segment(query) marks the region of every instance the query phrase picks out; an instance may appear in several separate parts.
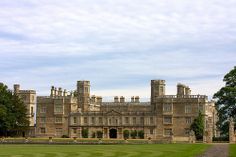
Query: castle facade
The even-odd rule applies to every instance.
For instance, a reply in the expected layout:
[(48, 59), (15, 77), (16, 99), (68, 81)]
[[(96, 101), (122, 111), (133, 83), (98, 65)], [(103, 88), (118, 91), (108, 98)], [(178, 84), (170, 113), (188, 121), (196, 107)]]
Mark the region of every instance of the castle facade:
[[(77, 81), (77, 93), (69, 93), (61, 88), (56, 88), (52, 86), (50, 96), (37, 96), (36, 125), (36, 136), (41, 137), (58, 137), (65, 136), (82, 138), (86, 136), (90, 138), (95, 137), (123, 139), (126, 133), (137, 132), (137, 136), (132, 138), (142, 138), (163, 139), (171, 136), (180, 141), (185, 141), (188, 139), (190, 132), (190, 126), (199, 113), (199, 111), (203, 113), (204, 117), (205, 133), (207, 134), (206, 139), (208, 137), (219, 136), (216, 128), (217, 114), (213, 101), (209, 101), (206, 95), (191, 95), (191, 91), (188, 86), (181, 84), (177, 85), (177, 95), (166, 95), (165, 89), (166, 85), (164, 80), (151, 80), (151, 97), (149, 102), (140, 102), (139, 96), (132, 96), (128, 102), (123, 96), (114, 96), (114, 102), (103, 102), (101, 96), (90, 95), (90, 81)], [(139, 133), (143, 135), (138, 136)]]

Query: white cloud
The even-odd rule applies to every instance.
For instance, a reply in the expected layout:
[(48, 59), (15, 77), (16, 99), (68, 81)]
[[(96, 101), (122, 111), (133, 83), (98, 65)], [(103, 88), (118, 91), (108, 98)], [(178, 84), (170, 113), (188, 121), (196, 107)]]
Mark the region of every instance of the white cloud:
[[(71, 89), (75, 89), (75, 81), (79, 79), (90, 79), (95, 86), (95, 91), (103, 95), (124, 93), (124, 96), (129, 96), (136, 92), (141, 96), (147, 97), (149, 93), (149, 84), (144, 84), (151, 79), (159, 78), (167, 80), (170, 84), (169, 90), (171, 95), (176, 93), (175, 84), (181, 80), (193, 85), (194, 91), (208, 95), (212, 95), (218, 88), (224, 74), (234, 66), (236, 61), (235, 45), (236, 37), (236, 12), (235, 7), (236, 1), (232, 0), (225, 1), (217, 0), (195, 0), (149, 0), (145, 1), (137, 0), (116, 0), (112, 1), (106, 0), (79, 0), (63, 1), (49, 0), (34, 1), (26, 0), (22, 1), (16, 0), (11, 1), (3, 0), (0, 3), (0, 69), (1, 81), (11, 84), (18, 81), (26, 88), (35, 88), (40, 95), (46, 94), (51, 84), (59, 85)], [(113, 83), (121, 84), (120, 88)], [(135, 89), (135, 85), (140, 87)]]

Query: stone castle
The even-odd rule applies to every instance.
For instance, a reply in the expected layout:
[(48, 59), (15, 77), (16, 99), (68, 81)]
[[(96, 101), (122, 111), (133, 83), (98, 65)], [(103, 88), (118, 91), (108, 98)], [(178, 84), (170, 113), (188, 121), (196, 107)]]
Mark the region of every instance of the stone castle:
[[(128, 102), (123, 96), (114, 96), (114, 102), (103, 102), (102, 97), (93, 95), (90, 95), (90, 81), (78, 81), (76, 93), (69, 93), (65, 90), (52, 86), (50, 96), (37, 96), (36, 125), (35, 137), (58, 137), (65, 136), (83, 138), (83, 131), (86, 130), (89, 138), (96, 137), (99, 131), (103, 139), (104, 138), (112, 138), (123, 139), (125, 130), (131, 132), (135, 130), (143, 132), (143, 138), (162, 139), (171, 137), (178, 141), (185, 141), (189, 139), (190, 133), (190, 126), (195, 118), (197, 117), (200, 111), (203, 113), (205, 126), (204, 136), (204, 140), (210, 142), (213, 136), (217, 137), (219, 133), (216, 128), (217, 114), (213, 101), (209, 101), (206, 95), (191, 95), (191, 91), (188, 86), (181, 84), (177, 85), (177, 95), (166, 95), (165, 89), (166, 85), (164, 80), (151, 80), (151, 97), (150, 102), (140, 102), (139, 96), (132, 96)], [(33, 102), (33, 95), (35, 98), (35, 92), (31, 92), (27, 93), (27, 98), (23, 98), (28, 101), (28, 95)], [(31, 107), (28, 111), (32, 111)]]
[[(213, 136), (219, 136), (219, 132), (216, 127), (217, 116), (217, 112), (213, 101), (209, 101), (206, 95), (191, 95), (191, 91), (188, 86), (181, 84), (177, 85), (177, 95), (166, 95), (165, 90), (165, 80), (151, 80), (151, 97), (150, 102), (140, 102), (139, 96), (134, 96), (130, 98), (130, 101), (126, 101), (125, 97), (121, 96), (114, 96), (114, 102), (103, 102), (101, 96), (90, 95), (90, 81), (77, 81), (77, 92), (68, 92), (59, 87), (58, 89), (52, 86), (50, 96), (38, 96), (36, 101), (36, 91), (32, 90), (21, 90), (20, 85), (16, 84), (14, 86), (14, 91), (24, 102), (28, 111), (27, 115), (30, 122), (30, 129), (26, 132), (26, 136), (47, 137), (58, 137), (65, 136), (83, 138), (83, 130), (87, 130), (89, 138), (96, 137), (99, 131), (101, 134), (102, 138), (111, 138), (124, 139), (124, 131), (143, 131), (143, 138), (162, 139), (171, 137), (178, 141), (185, 141), (189, 139), (190, 133), (190, 126), (195, 118), (198, 116), (200, 110), (204, 116), (204, 141), (211, 142)], [(35, 123), (35, 116), (36, 118), (36, 126)]]

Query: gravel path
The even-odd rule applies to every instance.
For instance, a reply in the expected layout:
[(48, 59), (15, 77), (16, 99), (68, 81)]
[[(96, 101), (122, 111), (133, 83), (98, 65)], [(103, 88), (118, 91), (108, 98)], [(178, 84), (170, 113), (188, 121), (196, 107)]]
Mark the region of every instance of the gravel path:
[(206, 151), (206, 152), (199, 156), (197, 157), (228, 157), (229, 153), (229, 145), (227, 144), (212, 144), (214, 145), (207, 150)]

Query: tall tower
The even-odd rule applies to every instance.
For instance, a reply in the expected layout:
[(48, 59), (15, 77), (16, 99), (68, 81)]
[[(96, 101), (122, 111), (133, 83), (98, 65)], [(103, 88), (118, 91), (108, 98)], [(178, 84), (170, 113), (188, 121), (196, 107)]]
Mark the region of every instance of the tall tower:
[(14, 84), (13, 88), (14, 86), (14, 93), (17, 94), (19, 93), (20, 89), (20, 85), (18, 84)]
[(77, 81), (77, 88), (78, 96), (77, 98), (78, 108), (80, 108), (82, 112), (84, 112), (88, 111), (89, 107), (90, 99), (90, 81)]
[(151, 80), (151, 103), (154, 103), (155, 101), (155, 99), (156, 97), (165, 95), (165, 80)]
[(18, 95), (21, 98), (25, 105), (27, 109), (27, 116), (30, 123), (29, 126), (33, 127), (35, 122), (34, 121), (35, 114), (34, 111), (35, 113), (36, 101), (36, 91), (34, 90), (22, 90), (20, 89), (20, 85), (18, 84), (14, 84), (13, 89), (14, 87), (14, 93)]

